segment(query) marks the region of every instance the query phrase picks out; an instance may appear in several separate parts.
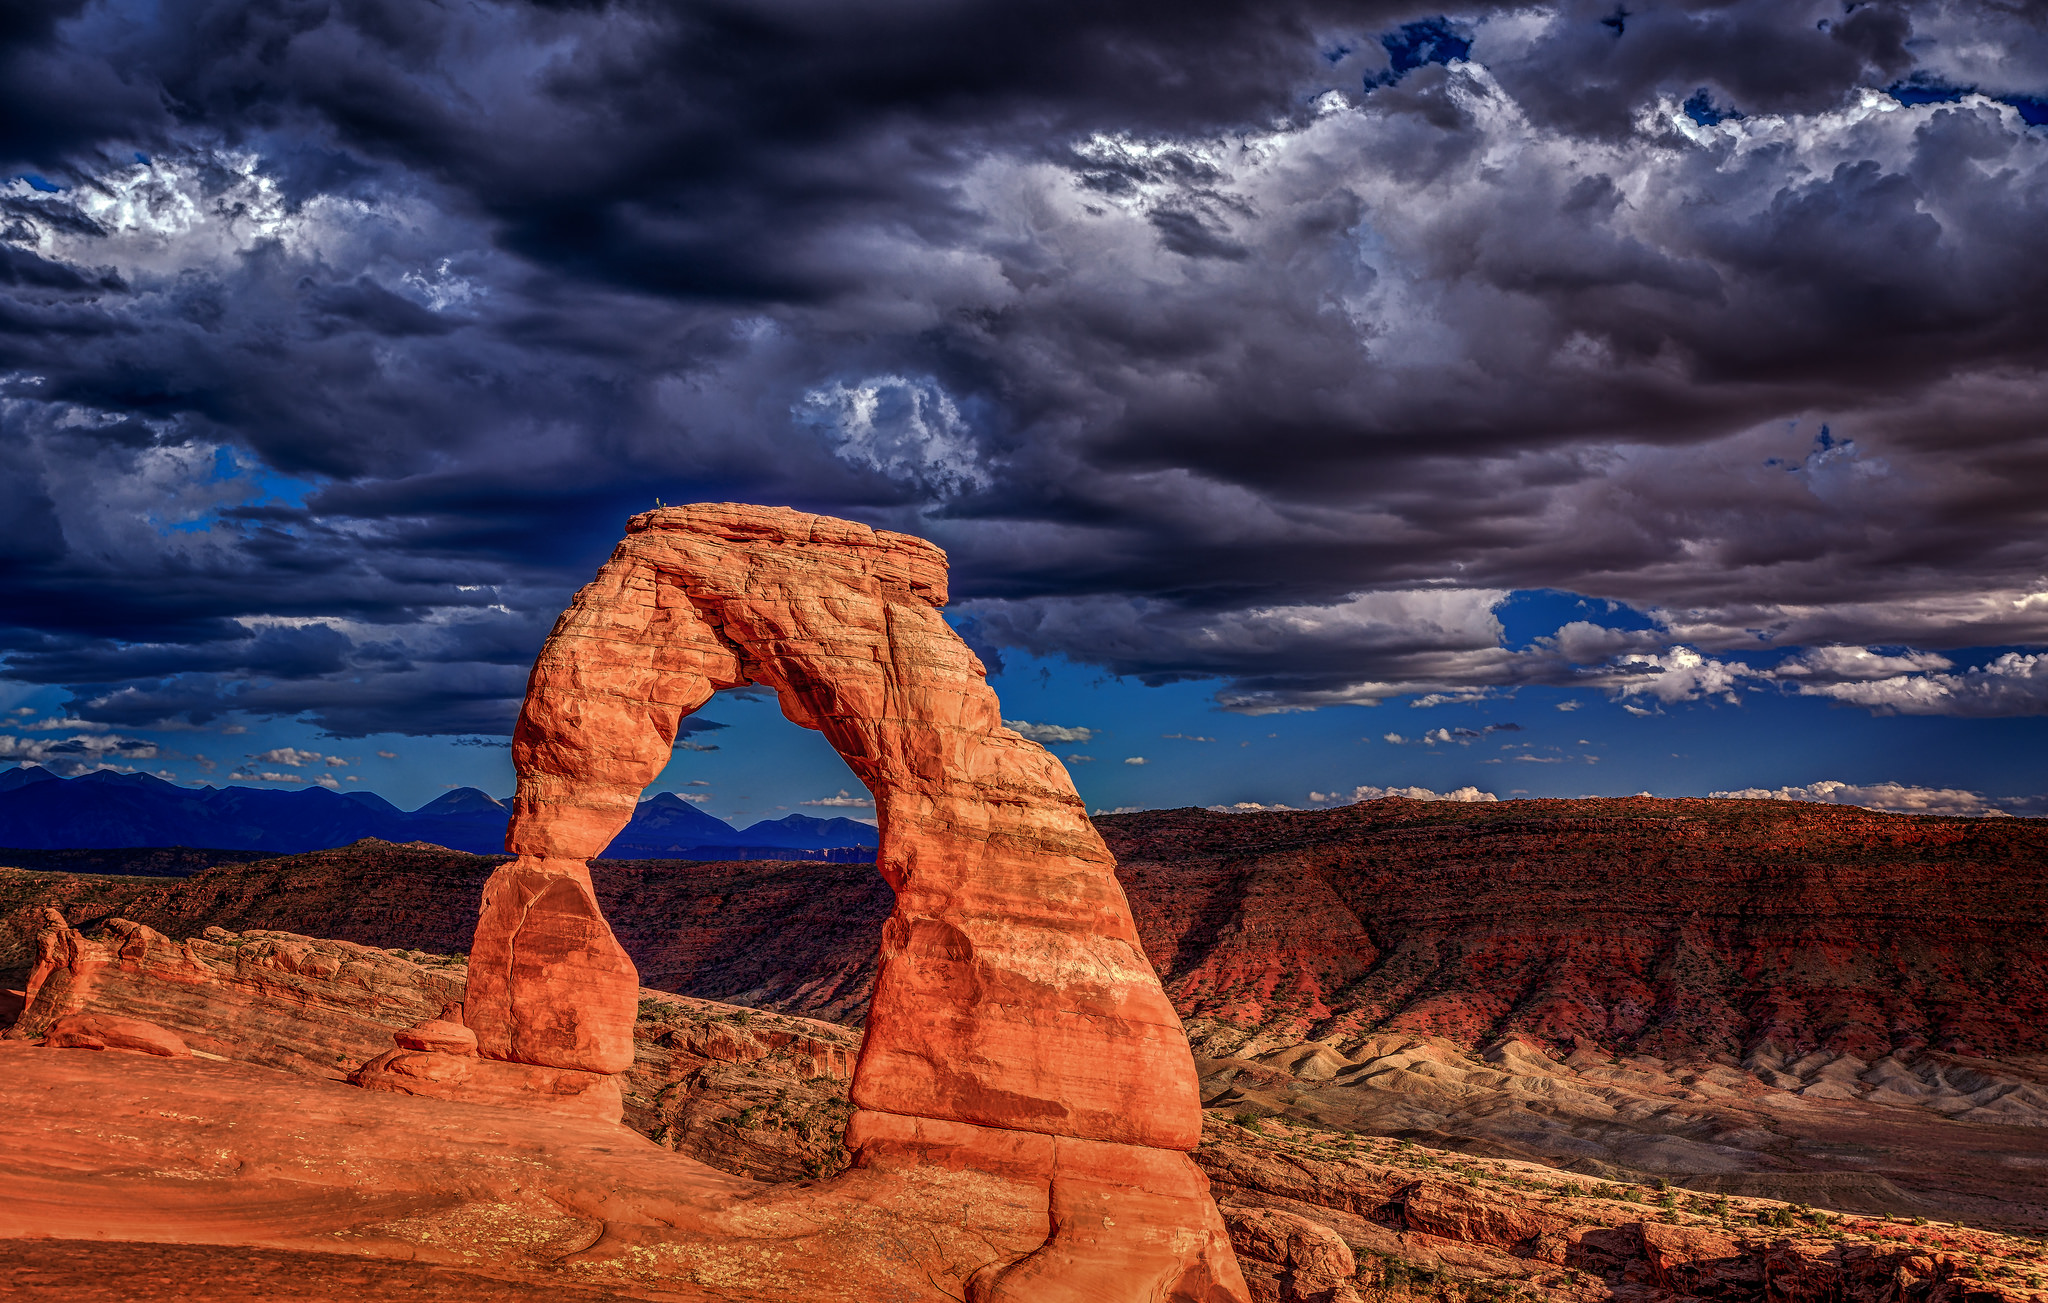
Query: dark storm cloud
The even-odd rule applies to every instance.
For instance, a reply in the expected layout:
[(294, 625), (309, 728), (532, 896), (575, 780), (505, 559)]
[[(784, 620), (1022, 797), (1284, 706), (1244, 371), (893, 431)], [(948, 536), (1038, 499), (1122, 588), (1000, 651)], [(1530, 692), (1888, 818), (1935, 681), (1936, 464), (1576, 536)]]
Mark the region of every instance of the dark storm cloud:
[[(1132, 5), (508, 4), (179, 0), (17, 7), (0, 29), (10, 183), (0, 198), (0, 589), (10, 678), (75, 686), (81, 716), (114, 724), (304, 711), (335, 732), (503, 732), (550, 616), (652, 498), (781, 501), (928, 533), (950, 547), (977, 639), (1083, 658), (1152, 680), (1213, 675), (1248, 709), (1541, 681), (1647, 684), (1659, 701), (1715, 694), (1743, 672), (1667, 645), (2048, 642), (2038, 539), (2048, 338), (2048, 134), (2001, 101), (2048, 94), (2048, 21), (2034, 5), (1723, 3), (1509, 7)], [(1663, 634), (1640, 646), (1508, 651), (1491, 604), (1517, 586), (1595, 593), (1661, 612)], [(2016, 700), (1959, 678), (1954, 700)], [(1950, 88), (1908, 109), (1890, 86)]]

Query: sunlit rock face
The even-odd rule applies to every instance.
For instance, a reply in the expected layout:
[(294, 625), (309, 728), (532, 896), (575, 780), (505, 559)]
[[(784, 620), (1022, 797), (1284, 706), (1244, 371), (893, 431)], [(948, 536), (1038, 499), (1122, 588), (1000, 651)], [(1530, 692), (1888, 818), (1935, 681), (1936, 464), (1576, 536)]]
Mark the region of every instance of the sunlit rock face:
[(594, 1099), (582, 1080), (630, 1067), (637, 974), (599, 912), (587, 865), (627, 823), (642, 792), (668, 762), (679, 721), (721, 689), (753, 684), (775, 690), (788, 719), (822, 732), (873, 793), (882, 832), (878, 868), (895, 891), (852, 1094), (857, 1111), (847, 1135), (862, 1179), (940, 1170), (981, 1173), (1013, 1189), (1020, 1245), (973, 1273), (976, 1298), (1240, 1298), (1244, 1288), (1203, 1178), (1184, 1155), (1201, 1137), (1197, 1082), (1185, 1035), (1145, 955), (1113, 865), (1064, 769), (1047, 751), (1004, 727), (982, 664), (938, 615), (948, 593), (944, 554), (923, 540), (784, 509), (712, 504), (646, 512), (557, 624), (536, 663), (512, 749), (519, 776), (505, 864), (489, 881), (471, 956), (466, 1018), (483, 1059), (531, 1066), (513, 1089), (546, 1106), (558, 1091)]

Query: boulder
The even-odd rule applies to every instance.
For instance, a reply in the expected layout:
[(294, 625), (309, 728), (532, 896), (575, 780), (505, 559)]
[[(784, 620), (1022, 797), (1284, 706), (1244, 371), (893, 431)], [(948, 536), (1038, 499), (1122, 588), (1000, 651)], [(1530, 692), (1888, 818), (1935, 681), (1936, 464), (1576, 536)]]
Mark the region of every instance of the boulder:
[(1272, 1208), (1230, 1209), (1225, 1215), (1231, 1241), (1258, 1303), (1350, 1303), (1360, 1298), (1353, 1283), (1359, 1265), (1351, 1248), (1333, 1229), (1292, 1212)]
[(74, 1048), (133, 1051), (165, 1058), (191, 1058), (192, 1051), (177, 1034), (146, 1020), (98, 1014), (74, 1014), (56, 1018), (45, 1033), (43, 1044), (48, 1048)]
[(474, 1055), (477, 1047), (477, 1039), (474, 1033), (458, 1021), (449, 1020), (445, 1015), (441, 1018), (427, 1020), (394, 1033), (394, 1039), (399, 1048), (413, 1051), (434, 1052), (457, 1055)]

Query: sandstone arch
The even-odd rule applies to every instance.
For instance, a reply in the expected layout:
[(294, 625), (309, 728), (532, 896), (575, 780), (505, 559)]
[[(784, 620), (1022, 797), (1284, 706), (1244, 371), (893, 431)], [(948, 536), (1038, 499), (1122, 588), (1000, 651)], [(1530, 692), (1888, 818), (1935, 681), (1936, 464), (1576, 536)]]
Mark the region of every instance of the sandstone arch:
[(897, 894), (853, 1086), (856, 1180), (942, 1168), (1021, 1184), (1013, 1245), (972, 1270), (971, 1296), (984, 1299), (1241, 1300), (1245, 1293), (1205, 1183), (1185, 1155), (1201, 1134), (1196, 1078), (1182, 1028), (1145, 956), (1109, 855), (1058, 760), (1003, 726), (982, 665), (937, 614), (948, 596), (945, 554), (922, 539), (783, 509), (710, 503), (645, 512), (554, 628), (535, 666), (512, 749), (520, 780), (506, 848), (519, 857), (491, 878), (473, 946), (466, 1014), (483, 1060), (464, 1060), (462, 1085), (617, 1118), (616, 1074), (630, 1065), (637, 976), (598, 912), (585, 863), (605, 848), (669, 758), (679, 721), (720, 689), (754, 683), (773, 690), (791, 721), (821, 731), (873, 793), (882, 831), (878, 867)]

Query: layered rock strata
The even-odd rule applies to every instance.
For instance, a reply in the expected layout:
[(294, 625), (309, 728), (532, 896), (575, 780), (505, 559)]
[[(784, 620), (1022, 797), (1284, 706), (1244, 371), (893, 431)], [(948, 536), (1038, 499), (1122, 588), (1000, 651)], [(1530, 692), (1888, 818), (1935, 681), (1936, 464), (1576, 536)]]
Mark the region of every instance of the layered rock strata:
[(1018, 1222), (970, 1282), (977, 1299), (1238, 1299), (1244, 1288), (1203, 1178), (1186, 1157), (1201, 1134), (1196, 1078), (1183, 1030), (1146, 957), (1110, 857), (1059, 762), (1003, 725), (982, 665), (938, 614), (948, 593), (944, 554), (923, 540), (787, 510), (715, 504), (647, 512), (555, 626), (535, 666), (512, 748), (520, 780), (506, 846), (517, 858), (492, 874), (472, 948), (466, 1015), (481, 1062), (519, 1067), (475, 1073), (476, 1098), (591, 1097), (582, 1079), (623, 1073), (631, 1064), (636, 971), (600, 912), (587, 865), (629, 821), (640, 794), (669, 761), (679, 721), (719, 690), (755, 684), (773, 690), (791, 721), (821, 731), (873, 794), (882, 834), (877, 867), (897, 896), (883, 936), (846, 1139), (862, 1170), (839, 1179), (859, 1186), (938, 1169), (994, 1181)]
[(110, 1024), (134, 1020), (166, 1029), (203, 1056), (253, 1063), (305, 1075), (341, 1079), (363, 1062), (392, 1048), (395, 1031), (437, 1016), (463, 999), (465, 977), (462, 967), (422, 954), (417, 962), (377, 948), (268, 930), (236, 933), (209, 926), (201, 936), (179, 941), (126, 918), (109, 919), (96, 937), (69, 926), (56, 910), (48, 910), (34, 942), (41, 959), (30, 974), (25, 1007), (7, 1034), (14, 1039), (46, 1039), (80, 1016)]
[(1817, 803), (1646, 798), (1449, 803), (1388, 798), (1325, 811), (1227, 814), (1191, 809), (1124, 814), (1101, 820), (1151, 955), (1182, 1015), (1347, 1046), (1384, 1033), (1438, 1035), (1472, 1047), (1518, 1032), (1568, 1051), (1578, 1044), (1675, 1061), (1721, 1056), (1784, 1067), (1818, 1051), (1871, 1063), (1927, 1051), (1988, 1058), (2048, 1053), (2048, 829), (2040, 821), (1915, 817)]

